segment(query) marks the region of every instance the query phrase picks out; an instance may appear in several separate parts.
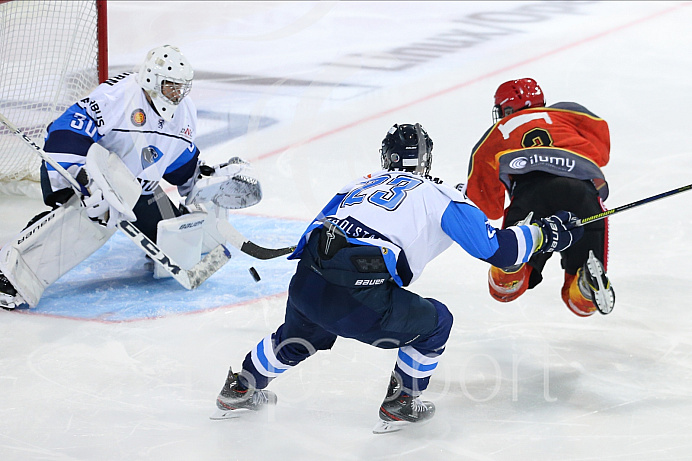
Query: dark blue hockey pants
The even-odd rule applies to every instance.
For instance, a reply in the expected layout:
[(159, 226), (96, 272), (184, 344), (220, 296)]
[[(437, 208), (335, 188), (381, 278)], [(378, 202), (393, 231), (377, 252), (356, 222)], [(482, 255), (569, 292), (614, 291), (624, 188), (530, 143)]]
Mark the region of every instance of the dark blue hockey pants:
[(417, 395), (426, 388), (449, 336), (453, 320), (452, 316), (445, 305), (434, 299), (425, 299), (389, 281), (374, 287), (364, 288), (345, 287), (330, 283), (301, 261), (290, 283), (284, 323), (272, 334), (264, 338), (244, 359), (242, 375), (249, 385), (260, 389), (266, 387), (272, 379), (320, 350), (330, 349), (338, 336), (354, 339), (384, 349), (399, 348), (395, 372), (399, 374), (404, 390)]

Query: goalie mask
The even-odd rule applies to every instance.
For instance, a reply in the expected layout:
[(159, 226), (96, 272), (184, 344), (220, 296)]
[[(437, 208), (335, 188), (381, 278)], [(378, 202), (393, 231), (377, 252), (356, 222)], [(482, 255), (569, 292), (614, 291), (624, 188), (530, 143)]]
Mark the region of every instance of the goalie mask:
[(166, 45), (152, 49), (148, 54), (140, 68), (137, 79), (141, 87), (149, 96), (158, 114), (166, 121), (172, 120), (175, 110), (184, 97), (190, 93), (194, 72), (189, 62), (182, 54), (178, 48), (170, 45)]
[(405, 124), (399, 125), (395, 124), (390, 129), (382, 142), (381, 157), (382, 168), (391, 171), (406, 171), (424, 176), (428, 176), (432, 163), (432, 156), (433, 142), (426, 132), (420, 124)]
[(497, 121), (522, 109), (532, 107), (545, 107), (545, 101), (544, 95), (540, 87), (535, 80), (528, 78), (513, 80), (501, 84), (498, 88), (495, 94), (494, 99), (495, 104), (493, 108), (493, 123), (497, 123)]

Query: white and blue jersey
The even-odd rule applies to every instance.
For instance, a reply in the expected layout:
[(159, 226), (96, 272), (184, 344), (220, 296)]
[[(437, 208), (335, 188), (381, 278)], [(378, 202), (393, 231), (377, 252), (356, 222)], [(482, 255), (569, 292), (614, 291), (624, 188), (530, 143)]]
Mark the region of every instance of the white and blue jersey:
[[(94, 142), (118, 155), (141, 184), (143, 195), (152, 194), (161, 179), (178, 186), (184, 185), (196, 173), (199, 151), (194, 142), (197, 121), (196, 108), (189, 97), (182, 100), (176, 110), (174, 118), (165, 122), (148, 102), (144, 92), (136, 80), (136, 74), (125, 73), (112, 78), (98, 86), (93, 92), (70, 107), (48, 127), (44, 151), (48, 153), (66, 169), (84, 164), (87, 151)], [(65, 188), (70, 186), (49, 164), (45, 166), (52, 191)]]
[(302, 236), (296, 249), (289, 259), (299, 258), (312, 231), (322, 225), (326, 218), (344, 230), (350, 243), (360, 245), (372, 245), (380, 247), (389, 272), (396, 283), (401, 286), (407, 286), (418, 278), (428, 263), (455, 242), (471, 255), (498, 267), (508, 267), (528, 261), (539, 243), (541, 231), (535, 226), (512, 226), (502, 230), (491, 226), (486, 216), (461, 193), (457, 190), (410, 173), (399, 171), (380, 171), (353, 182), (341, 189), (309, 226)]

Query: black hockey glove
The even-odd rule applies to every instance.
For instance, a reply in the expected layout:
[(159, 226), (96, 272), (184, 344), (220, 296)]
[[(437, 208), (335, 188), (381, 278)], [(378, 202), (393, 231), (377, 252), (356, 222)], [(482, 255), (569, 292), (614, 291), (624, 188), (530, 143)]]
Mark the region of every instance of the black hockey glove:
[(542, 241), (535, 253), (540, 253), (561, 252), (569, 247), (583, 236), (584, 231), (583, 227), (576, 225), (578, 218), (572, 213), (565, 211), (559, 211), (550, 216), (542, 218), (532, 223), (541, 229), (542, 237)]

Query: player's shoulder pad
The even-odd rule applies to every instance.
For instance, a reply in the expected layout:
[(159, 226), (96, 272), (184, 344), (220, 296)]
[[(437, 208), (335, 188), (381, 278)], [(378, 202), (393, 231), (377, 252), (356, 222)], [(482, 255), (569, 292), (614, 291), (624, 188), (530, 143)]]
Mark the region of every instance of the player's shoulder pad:
[(444, 195), (451, 200), (458, 203), (465, 203), (474, 206), (476, 205), (467, 197), (463, 191), (465, 187), (460, 190), (454, 187), (449, 186), (440, 182), (441, 183), (435, 183), (435, 187)]
[(491, 132), (500, 122), (498, 121), (497, 123), (487, 129), (471, 150), (472, 155), (477, 151), (483, 142), (487, 139)]
[(131, 97), (126, 96), (129, 88), (134, 84), (138, 89), (139, 87), (131, 73), (125, 72), (109, 79), (97, 87), (87, 96), (79, 100), (77, 103), (96, 123), (99, 128), (108, 124), (104, 121), (109, 119), (111, 123), (120, 118), (122, 112), (121, 107), (127, 107), (130, 103)]
[(556, 109), (563, 110), (580, 113), (587, 115), (594, 118), (601, 118), (596, 115), (580, 104), (573, 102), (559, 102), (546, 107), (549, 109)]
[(111, 77), (102, 83), (102, 85), (109, 86), (113, 86), (120, 82), (124, 80), (129, 76), (132, 75), (132, 72), (124, 72), (122, 73), (117, 75), (113, 77)]
[(354, 189), (358, 184), (364, 184), (373, 179), (385, 174), (390, 173), (386, 170), (380, 170), (373, 173), (367, 174), (360, 177), (356, 179), (351, 181), (340, 189), (339, 193), (346, 193)]

